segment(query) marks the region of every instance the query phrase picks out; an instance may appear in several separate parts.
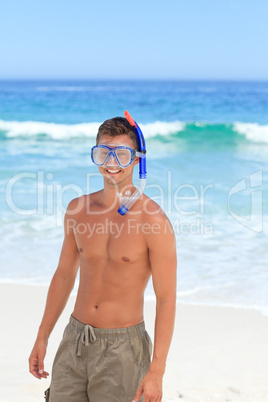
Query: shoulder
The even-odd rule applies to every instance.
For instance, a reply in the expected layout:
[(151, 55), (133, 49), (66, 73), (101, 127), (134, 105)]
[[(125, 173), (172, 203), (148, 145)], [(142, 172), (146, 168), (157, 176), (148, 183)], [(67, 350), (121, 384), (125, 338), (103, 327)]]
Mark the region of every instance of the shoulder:
[(143, 198), (144, 207), (142, 211), (142, 225), (144, 237), (149, 251), (151, 262), (154, 261), (154, 266), (155, 266), (164, 259), (167, 261), (175, 261), (176, 257), (176, 240), (173, 228), (171, 223), (168, 217), (160, 206), (155, 202), (148, 197)]
[(145, 224), (150, 225), (151, 230), (148, 232), (151, 234), (163, 234), (168, 233), (173, 234), (173, 229), (170, 221), (166, 214), (160, 206), (154, 201), (148, 197), (149, 196), (144, 195), (142, 201), (142, 222)]
[(161, 208), (159, 204), (158, 204), (149, 197), (145, 195), (143, 195), (142, 204), (142, 213), (144, 221), (156, 222), (163, 223), (168, 220), (169, 222), (169, 220), (163, 209)]
[(83, 215), (89, 211), (91, 210), (92, 204), (96, 203), (96, 201), (99, 197), (100, 191), (97, 192), (83, 195), (75, 198), (70, 201), (67, 207), (65, 216), (69, 218), (70, 217), (78, 217), (79, 215)]

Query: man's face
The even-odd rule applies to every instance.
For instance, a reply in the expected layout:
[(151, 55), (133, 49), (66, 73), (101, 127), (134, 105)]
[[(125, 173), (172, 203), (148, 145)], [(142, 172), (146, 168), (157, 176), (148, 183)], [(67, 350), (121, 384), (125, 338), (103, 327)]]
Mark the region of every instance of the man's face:
[[(124, 168), (119, 165), (116, 159), (113, 155), (110, 155), (104, 165), (99, 166), (99, 170), (102, 175), (109, 185), (110, 184), (117, 185), (121, 183), (126, 181), (127, 178), (132, 180), (132, 175), (134, 167), (139, 161), (139, 159), (137, 156), (130, 165)], [(103, 135), (100, 139), (98, 145), (105, 145), (111, 148), (115, 148), (119, 146), (125, 146), (134, 149), (134, 143), (128, 135), (121, 135), (114, 137), (107, 135)]]

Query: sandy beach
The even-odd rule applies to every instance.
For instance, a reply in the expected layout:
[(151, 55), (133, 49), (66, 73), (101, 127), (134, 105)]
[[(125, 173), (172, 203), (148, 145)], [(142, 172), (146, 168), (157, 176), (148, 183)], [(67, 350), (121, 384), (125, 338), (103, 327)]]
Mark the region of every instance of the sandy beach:
[[(268, 400), (268, 318), (253, 310), (219, 307), (197, 306), (185, 305), (178, 303), (174, 336), (169, 355), (164, 380), (164, 392), (163, 401), (208, 402), (214, 401), (229, 402), (233, 401), (250, 402), (263, 402)], [(1, 359), (0, 378), (0, 402), (35, 402), (43, 400), (43, 392), (49, 385), (49, 379), (40, 381), (34, 378), (28, 371), (28, 358), (36, 336), (37, 331), (44, 308), (47, 290), (46, 286), (0, 284), (0, 291), (2, 316), (0, 354)], [(45, 361), (45, 369), (50, 372), (54, 356), (64, 328), (72, 311), (75, 298), (72, 295), (67, 305), (51, 336)], [(145, 301), (145, 320), (147, 329), (153, 339), (153, 331), (155, 311), (155, 301)]]

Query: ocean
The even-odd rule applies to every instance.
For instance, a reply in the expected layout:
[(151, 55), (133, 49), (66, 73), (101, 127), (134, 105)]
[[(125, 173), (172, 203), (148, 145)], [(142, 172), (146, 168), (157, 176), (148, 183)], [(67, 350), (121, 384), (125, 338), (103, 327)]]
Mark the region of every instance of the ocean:
[[(0, 251), (1, 257), (0, 282), (38, 285), (49, 283), (56, 268), (63, 239), (62, 219), (68, 202), (74, 197), (100, 189), (103, 181), (90, 158), (90, 149), (95, 143), (96, 132), (101, 122), (115, 116), (122, 116), (127, 109), (143, 130), (147, 147), (147, 169), (148, 175), (145, 193), (161, 205), (172, 222), (177, 241), (178, 265), (178, 301), (186, 303), (254, 308), (268, 315), (268, 280), (267, 257), (268, 232), (267, 228), (268, 206), (267, 188), (268, 180), (267, 158), (268, 154), (268, 82), (202, 81), (41, 81), (0, 81), (0, 150), (1, 156), (0, 179)], [(151, 281), (146, 291), (146, 298), (153, 298), (153, 289)], [(138, 184), (138, 170), (134, 171), (134, 183)]]

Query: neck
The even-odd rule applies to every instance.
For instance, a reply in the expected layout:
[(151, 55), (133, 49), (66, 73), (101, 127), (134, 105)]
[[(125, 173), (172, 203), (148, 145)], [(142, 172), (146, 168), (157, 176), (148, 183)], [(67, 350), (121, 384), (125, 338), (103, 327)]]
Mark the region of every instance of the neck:
[(125, 183), (111, 184), (104, 181), (104, 187), (102, 195), (102, 202), (108, 207), (115, 206), (113, 207), (118, 208), (121, 204), (119, 198), (118, 193), (120, 193), (124, 196), (126, 191), (130, 191), (132, 193), (131, 194), (135, 191), (135, 187), (131, 181), (127, 184)]

